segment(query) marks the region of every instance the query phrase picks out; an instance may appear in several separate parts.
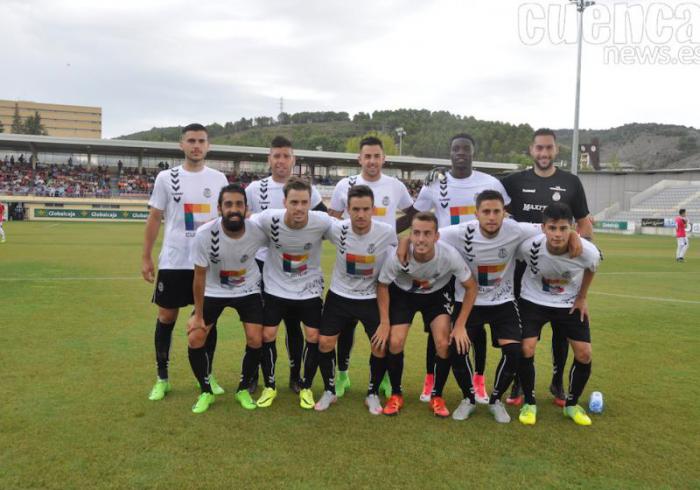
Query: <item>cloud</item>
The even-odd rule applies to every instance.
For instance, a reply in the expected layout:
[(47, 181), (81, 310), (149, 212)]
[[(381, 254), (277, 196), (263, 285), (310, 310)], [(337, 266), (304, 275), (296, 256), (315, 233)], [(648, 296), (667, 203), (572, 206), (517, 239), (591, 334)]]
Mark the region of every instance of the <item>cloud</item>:
[[(284, 97), (287, 112), (311, 110), (344, 110), (351, 113), (401, 107), (425, 108), (536, 126), (571, 127), (573, 123), (576, 45), (551, 38), (556, 29), (571, 30), (571, 16), (558, 18), (548, 10), (558, 3), (525, 4), (512, 0), (502, 2), (442, 0), (429, 2), (392, 0), (343, 2), (314, 0), (249, 2), (211, 0), (206, 2), (122, 0), (118, 3), (100, 3), (84, 0), (7, 0), (0, 5), (6, 41), (0, 47), (5, 66), (1, 98), (102, 106), (104, 136), (111, 137), (157, 125), (174, 125), (189, 121), (218, 122), (279, 113), (279, 97)], [(581, 127), (608, 127), (634, 121), (650, 121), (692, 124), (698, 119), (688, 101), (694, 92), (693, 64), (605, 63), (605, 45), (587, 37), (583, 61)], [(536, 43), (528, 43), (523, 29), (523, 5), (532, 5), (549, 15), (548, 37)], [(602, 1), (599, 8), (612, 8), (612, 2)]]

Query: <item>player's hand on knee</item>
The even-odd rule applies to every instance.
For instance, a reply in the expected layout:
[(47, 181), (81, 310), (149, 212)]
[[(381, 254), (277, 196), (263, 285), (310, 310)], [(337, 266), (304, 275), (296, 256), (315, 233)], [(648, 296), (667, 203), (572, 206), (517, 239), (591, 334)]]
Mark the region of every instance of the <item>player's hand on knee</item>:
[(197, 348), (202, 346), (206, 340), (208, 330), (203, 319), (204, 318), (193, 316), (188, 320), (187, 327), (188, 342), (190, 347)]
[(454, 343), (458, 354), (462, 355), (466, 354), (469, 350), (470, 346), (470, 341), (465, 328), (463, 327), (456, 327), (451, 331), (449, 340), (450, 344)]
[(380, 324), (376, 331), (372, 337), (371, 341), (371, 345), (377, 350), (382, 351), (386, 348), (388, 342), (390, 330), (390, 325), (383, 323), (385, 324)]
[(590, 319), (586, 298), (576, 297), (574, 304), (568, 314), (573, 314), (578, 309), (580, 316), (580, 321), (583, 322), (586, 318)]

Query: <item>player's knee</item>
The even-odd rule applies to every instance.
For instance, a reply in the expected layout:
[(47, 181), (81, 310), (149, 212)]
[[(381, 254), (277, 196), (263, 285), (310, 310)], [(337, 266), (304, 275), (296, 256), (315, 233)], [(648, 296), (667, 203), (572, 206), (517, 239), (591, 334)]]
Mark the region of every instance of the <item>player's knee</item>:
[(306, 341), (309, 343), (318, 343), (319, 341), (319, 330), (315, 328), (306, 327), (305, 329)]
[(380, 359), (385, 357), (386, 355), (386, 348), (381, 348), (373, 346), (372, 345), (371, 350), (372, 355)]
[(248, 346), (254, 349), (261, 348), (263, 341), (263, 336), (262, 329), (258, 328), (259, 329), (246, 329), (246, 342)]
[(586, 343), (582, 343), (581, 345), (577, 345), (574, 349), (574, 356), (577, 361), (583, 364), (589, 364), (592, 360), (592, 352), (590, 344)]
[(164, 308), (160, 307), (158, 313), (158, 319), (161, 323), (170, 324), (175, 323), (178, 317), (179, 309), (172, 309)]
[(391, 353), (398, 353), (403, 351), (404, 344), (405, 338), (399, 335), (393, 336), (393, 334), (390, 338), (389, 346)]
[(267, 343), (272, 342), (276, 340), (276, 333), (277, 333), (276, 329), (270, 329), (267, 328), (263, 329), (263, 335), (262, 333), (263, 342)]
[(331, 352), (335, 347), (335, 337), (331, 336), (324, 336), (320, 335), (318, 340), (319, 346), (319, 352), (324, 353)]
[(190, 348), (197, 349), (203, 347), (205, 344), (207, 336), (207, 331), (200, 328), (197, 328), (188, 333), (188, 344)]
[(436, 352), (440, 357), (444, 359), (449, 357), (449, 342), (448, 338), (439, 338), (435, 340), (435, 346)]
[(534, 357), (536, 348), (536, 338), (531, 340), (529, 339), (524, 339), (522, 343), (522, 357), (529, 358)]

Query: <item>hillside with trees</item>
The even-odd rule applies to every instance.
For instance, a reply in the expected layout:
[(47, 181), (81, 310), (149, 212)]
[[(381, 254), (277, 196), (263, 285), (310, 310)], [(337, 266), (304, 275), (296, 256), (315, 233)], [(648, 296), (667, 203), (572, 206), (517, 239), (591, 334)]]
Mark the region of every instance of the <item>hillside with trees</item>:
[[(298, 149), (355, 152), (360, 137), (369, 133), (378, 134), (386, 144), (387, 154), (399, 154), (399, 144), (403, 155), (449, 158), (448, 137), (459, 132), (469, 132), (477, 141), (476, 159), (483, 161), (504, 162), (528, 165), (530, 161), (527, 150), (534, 128), (527, 124), (514, 125), (506, 122), (479, 120), (470, 116), (455, 115), (449, 112), (412, 109), (374, 111), (372, 114), (361, 112), (351, 116), (346, 112), (303, 112), (292, 114), (282, 113), (276, 118), (268, 117), (246, 118), (224, 124), (214, 123), (207, 126), (212, 142), (218, 144), (266, 147), (275, 135), (281, 134), (290, 138)], [(585, 143), (596, 137), (601, 142), (601, 162), (624, 162), (640, 169), (663, 168), (700, 168), (700, 130), (680, 126), (653, 124), (629, 124), (621, 127), (602, 130), (582, 130), (580, 140)], [(182, 127), (151, 128), (152, 129), (123, 136), (116, 139), (156, 141), (178, 141)], [(571, 129), (557, 129), (556, 134), (561, 147), (559, 159), (569, 162), (572, 133)], [(400, 143), (397, 128), (403, 128), (405, 135)]]

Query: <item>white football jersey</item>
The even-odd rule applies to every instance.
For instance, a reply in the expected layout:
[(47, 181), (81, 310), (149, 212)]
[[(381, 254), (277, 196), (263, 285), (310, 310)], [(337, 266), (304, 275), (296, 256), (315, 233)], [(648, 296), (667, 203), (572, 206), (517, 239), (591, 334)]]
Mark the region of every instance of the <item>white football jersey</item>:
[(374, 196), (374, 219), (389, 224), (395, 229), (396, 215), (397, 210), (402, 210), (413, 206), (413, 201), (405, 185), (396, 178), (382, 174), (378, 181), (366, 181), (361, 174), (350, 176), (339, 181), (333, 192), (329, 208), (336, 211), (341, 212), (346, 216), (348, 190), (355, 185), (366, 185), (372, 189)]
[(423, 186), (413, 206), (416, 210), (425, 212), (433, 209), (438, 219), (439, 228), (457, 224), (475, 219), (476, 203), (476, 195), (485, 190), (496, 190), (502, 194), (506, 205), (510, 203), (510, 198), (499, 180), (488, 174), (474, 170), (469, 178), (455, 179), (449, 172), (433, 181), (429, 186)]
[[(259, 213), (268, 209), (284, 209), (284, 197), (283, 188), (285, 184), (274, 181), (271, 176), (251, 182), (246, 188), (247, 203), (250, 213)], [(315, 186), (312, 186), (311, 199), (311, 210), (322, 202), (322, 198)], [(256, 258), (264, 262), (267, 255), (267, 248), (265, 247), (260, 249), (256, 255)]]
[(363, 235), (359, 235), (353, 232), (350, 219), (342, 221), (336, 219), (327, 234), (328, 240), (336, 246), (336, 261), (331, 280), (330, 290), (343, 297), (354, 299), (369, 299), (376, 298), (376, 283), (383, 264), (388, 254), (395, 254), (395, 247), (399, 244), (393, 227), (385, 223), (373, 221), (369, 232)]
[(223, 218), (218, 218), (198, 228), (192, 251), (192, 260), (194, 265), (207, 268), (205, 292), (205, 296), (222, 298), (235, 297), (240, 297), (260, 292), (261, 275), (254, 259), (255, 253), (260, 247), (267, 244), (267, 237), (257, 225), (246, 219), (245, 234), (237, 240), (226, 235), (221, 223)]
[(586, 240), (582, 240), (583, 252), (579, 257), (571, 258), (568, 252), (562, 255), (552, 255), (546, 247), (546, 237), (543, 233), (525, 240), (518, 248), (518, 259), (525, 261), (527, 266), (522, 279), (521, 297), (527, 300), (540, 305), (561, 308), (569, 308), (573, 305), (581, 286), (584, 271), (588, 269), (595, 272), (600, 262), (600, 253), (596, 246)]
[[(474, 220), (457, 225), (452, 225), (439, 230), (440, 240), (454, 247), (466, 262), (475, 278), (478, 286), (478, 292), (475, 305), (496, 305), (505, 303), (514, 299), (514, 275), (515, 259), (518, 248), (522, 241), (537, 234), (541, 233), (541, 225), (529, 223), (518, 223), (511, 219), (505, 219), (497, 235), (492, 238), (485, 237), (481, 232), (478, 220)], [(460, 302), (464, 295), (464, 290), (460, 284), (456, 284), (455, 298)]]
[(471, 276), (471, 272), (458, 252), (450, 246), (438, 241), (435, 245), (435, 256), (427, 262), (419, 262), (414, 259), (412, 246), (409, 247), (409, 261), (407, 265), (402, 265), (395, 254), (388, 257), (380, 273), (379, 280), (382, 284), (394, 283), (401, 289), (408, 292), (420, 294), (428, 294), (438, 291), (449, 283), (453, 275), (458, 283), (466, 282)]
[(223, 172), (204, 166), (199, 172), (186, 171), (182, 165), (160, 172), (155, 181), (153, 192), (148, 203), (150, 207), (161, 210), (164, 214), (165, 228), (163, 242), (159, 257), (159, 269), (194, 269), (190, 255), (192, 244), (198, 227), (218, 216), (217, 206), (219, 191), (229, 183)]
[(251, 220), (258, 224), (269, 239), (267, 257), (263, 271), (264, 288), (266, 293), (286, 299), (309, 299), (321, 296), (324, 288), (324, 281), (320, 263), (323, 237), (329, 229), (334, 219), (324, 212), (310, 211), (307, 225), (300, 229), (290, 229), (284, 222), (285, 209), (267, 210), (251, 216)]

